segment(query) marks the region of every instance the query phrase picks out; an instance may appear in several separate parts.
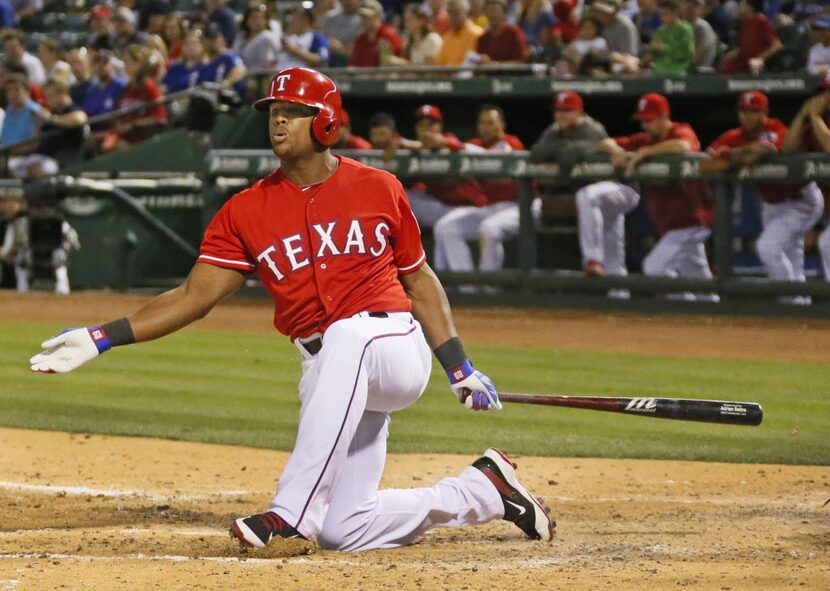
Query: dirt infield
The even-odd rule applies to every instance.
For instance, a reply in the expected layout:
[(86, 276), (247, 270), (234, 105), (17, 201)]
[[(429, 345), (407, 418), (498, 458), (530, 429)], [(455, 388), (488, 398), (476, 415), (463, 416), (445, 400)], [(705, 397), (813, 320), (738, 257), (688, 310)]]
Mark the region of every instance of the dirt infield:
[[(477, 528), (429, 532), (418, 544), (402, 549), (351, 554), (317, 551), (305, 545), (278, 549), (270, 557), (240, 555), (225, 533), (231, 517), (265, 508), (287, 453), (182, 442), (0, 428), (0, 591), (59, 589), (141, 590), (216, 589), (385, 589), (408, 590), (557, 589), (660, 590), (680, 588), (725, 591), (741, 590), (830, 589), (830, 504), (830, 467), (550, 458), (516, 458), (523, 481), (549, 501), (559, 521), (558, 536), (552, 546), (529, 541), (510, 523), (500, 522)], [(457, 312), (458, 327), (468, 341), (566, 349), (637, 352), (683, 356), (826, 361), (830, 343), (830, 323), (760, 319), (647, 317), (613, 314), (464, 310)], [(35, 320), (76, 325), (113, 318), (133, 310), (143, 297), (80, 293), (67, 298), (0, 294), (0, 321)], [(445, 475), (457, 474), (474, 458), (431, 454), (390, 456), (382, 485), (388, 487), (428, 486)], [(195, 328), (267, 330), (271, 313), (265, 302), (237, 300), (220, 307)]]

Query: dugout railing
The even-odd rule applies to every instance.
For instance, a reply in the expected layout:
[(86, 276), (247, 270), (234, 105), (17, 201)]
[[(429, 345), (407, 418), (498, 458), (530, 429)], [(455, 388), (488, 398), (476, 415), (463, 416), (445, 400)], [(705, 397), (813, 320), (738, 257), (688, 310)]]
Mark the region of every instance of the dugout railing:
[[(496, 154), (438, 154), (430, 155), (400, 154), (392, 159), (384, 159), (381, 152), (346, 152), (342, 153), (369, 165), (390, 171), (406, 182), (426, 179), (511, 178), (520, 183), (520, 231), (517, 241), (517, 267), (489, 273), (442, 273), (441, 278), (448, 285), (471, 284), (500, 286), (505, 289), (494, 301), (506, 297), (523, 295), (526, 301), (541, 293), (588, 294), (604, 294), (611, 289), (628, 289), (634, 294), (666, 294), (684, 291), (719, 294), (724, 301), (747, 299), (772, 299), (776, 296), (809, 295), (814, 298), (814, 311), (830, 312), (830, 283), (818, 278), (801, 283), (771, 281), (761, 277), (737, 277), (733, 270), (731, 207), (738, 187), (743, 184), (807, 181), (830, 182), (830, 155), (817, 154), (773, 157), (761, 163), (727, 174), (701, 174), (697, 168), (701, 156), (674, 156), (654, 158), (640, 165), (632, 177), (624, 177), (605, 156), (595, 155), (569, 166), (528, 163), (528, 153)], [(577, 183), (586, 183), (613, 178), (626, 182), (665, 182), (672, 179), (709, 181), (713, 185), (716, 215), (716, 221), (711, 242), (710, 257), (715, 275), (713, 279), (662, 278), (633, 275), (625, 277), (587, 277), (575, 270), (537, 268), (537, 227), (531, 213), (532, 194), (531, 183), (539, 179), (569, 179)], [(279, 164), (272, 152), (259, 150), (214, 150), (207, 153), (206, 182), (217, 188), (217, 195), (228, 196), (252, 179), (262, 177)]]

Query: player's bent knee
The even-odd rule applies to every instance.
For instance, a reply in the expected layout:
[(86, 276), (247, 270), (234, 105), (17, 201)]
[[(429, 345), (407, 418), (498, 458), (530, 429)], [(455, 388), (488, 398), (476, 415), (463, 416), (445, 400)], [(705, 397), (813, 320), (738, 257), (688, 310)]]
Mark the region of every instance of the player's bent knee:
[(645, 275), (650, 276), (661, 276), (665, 274), (665, 270), (656, 258), (650, 255), (649, 255), (644, 258), (642, 265), (642, 270)]
[(496, 224), (485, 221), (479, 226), (479, 235), (481, 240), (488, 243), (501, 241), (504, 237), (504, 232), (502, 227)]

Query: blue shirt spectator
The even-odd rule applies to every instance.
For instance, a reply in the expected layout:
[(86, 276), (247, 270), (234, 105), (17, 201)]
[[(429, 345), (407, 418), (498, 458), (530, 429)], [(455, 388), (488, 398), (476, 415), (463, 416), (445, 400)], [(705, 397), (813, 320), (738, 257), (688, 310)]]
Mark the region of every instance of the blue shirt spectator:
[(232, 88), (239, 94), (243, 94), (246, 86), (245, 79), (247, 70), (240, 56), (234, 52), (227, 50), (224, 37), (221, 32), (215, 24), (210, 24), (203, 34), (205, 53), (208, 61), (200, 66), (198, 83), (208, 82), (219, 83)]
[(115, 101), (125, 90), (127, 83), (124, 79), (114, 77), (106, 82), (93, 83), (87, 90), (84, 96), (82, 105), (85, 112), (91, 117), (108, 113), (115, 110)]
[(187, 65), (184, 61), (178, 60), (170, 65), (161, 82), (165, 88), (167, 93), (172, 93), (186, 90), (195, 86), (199, 83), (202, 69), (202, 65), (198, 64)]
[(17, 74), (12, 74), (7, 79), (4, 87), (7, 103), (5, 117), (0, 134), (0, 144), (5, 145), (15, 144), (33, 138), (38, 130), (39, 115), (41, 111), (40, 107), (31, 98), (29, 93), (28, 84), (24, 76)]
[(537, 53), (547, 44), (550, 28), (559, 21), (550, 8), (543, 8), (535, 12), (531, 12), (532, 5), (524, 10), (520, 7), (516, 19), (516, 23), (524, 32), (527, 43), (532, 50)]
[(8, 0), (0, 0), (0, 29), (13, 28), (15, 25), (15, 12)]
[(230, 8), (226, 6), (226, 0), (205, 0), (205, 5), (208, 15), (208, 24), (217, 26), (225, 39), (226, 44), (229, 48), (237, 35), (236, 12)]

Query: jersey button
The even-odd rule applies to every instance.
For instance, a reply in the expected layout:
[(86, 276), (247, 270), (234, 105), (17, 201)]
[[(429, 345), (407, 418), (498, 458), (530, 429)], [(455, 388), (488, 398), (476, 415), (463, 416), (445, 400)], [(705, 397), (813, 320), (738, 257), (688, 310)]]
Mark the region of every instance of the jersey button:
[(309, 200), (309, 204), (311, 204), (315, 202), (314, 198), (312, 198)]
[(320, 266), (320, 268), (325, 270), (327, 267), (328, 266), (324, 263), (321, 263)]
[(330, 302), (332, 301), (332, 297), (331, 296), (327, 296), (326, 299), (326, 300)]

